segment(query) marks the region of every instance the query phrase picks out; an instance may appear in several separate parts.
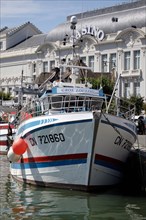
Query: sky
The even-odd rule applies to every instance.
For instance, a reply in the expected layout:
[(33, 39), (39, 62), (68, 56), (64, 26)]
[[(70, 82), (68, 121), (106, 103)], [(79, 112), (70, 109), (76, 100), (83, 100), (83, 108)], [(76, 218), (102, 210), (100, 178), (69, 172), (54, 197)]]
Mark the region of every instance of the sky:
[(77, 13), (82, 13), (86, 11), (94, 10), (115, 5), (117, 5), (134, 1), (136, 0), (0, 0), (0, 28), (2, 28), (6, 26), (9, 28), (16, 27), (20, 25), (22, 25), (28, 21), (34, 24), (38, 29), (44, 33), (47, 33), (58, 25), (62, 23), (66, 22), (66, 17), (70, 15), (73, 15)]

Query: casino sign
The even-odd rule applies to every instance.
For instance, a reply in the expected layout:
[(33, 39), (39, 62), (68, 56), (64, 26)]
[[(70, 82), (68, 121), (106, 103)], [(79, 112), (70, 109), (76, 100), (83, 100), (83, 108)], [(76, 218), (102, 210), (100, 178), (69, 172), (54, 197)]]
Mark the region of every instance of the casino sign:
[(104, 30), (99, 29), (98, 27), (92, 26), (88, 26), (84, 27), (80, 30), (82, 31), (76, 30), (75, 39), (77, 40), (81, 38), (82, 36), (89, 35), (94, 36), (96, 40), (101, 41), (104, 39), (105, 35), (103, 31)]

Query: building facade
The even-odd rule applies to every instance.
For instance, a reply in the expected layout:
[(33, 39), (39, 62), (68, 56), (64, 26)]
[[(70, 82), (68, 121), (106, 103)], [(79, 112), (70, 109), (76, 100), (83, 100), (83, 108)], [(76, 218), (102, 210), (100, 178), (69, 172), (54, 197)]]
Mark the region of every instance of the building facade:
[[(34, 79), (42, 73), (51, 72), (54, 67), (58, 67), (63, 59), (67, 62), (71, 59), (73, 54), (80, 57), (82, 61), (92, 68), (93, 72), (100, 73), (114, 72), (115, 76), (121, 75), (119, 95), (128, 98), (133, 95), (144, 97), (144, 102), (146, 102), (146, 0), (140, 0), (130, 3), (96, 10), (75, 15), (78, 20), (75, 31), (75, 39), (72, 39), (72, 33), (70, 20), (72, 16), (67, 17), (67, 21), (59, 25), (47, 34), (41, 33), (34, 25), (29, 22), (19, 27), (10, 29), (5, 27), (0, 30), (0, 56), (1, 60), (0, 65), (0, 90), (6, 92), (11, 92), (14, 97), (18, 97), (18, 92), (14, 89), (23, 85), (28, 86), (32, 86)], [(73, 42), (75, 50), (71, 50), (72, 44)]]

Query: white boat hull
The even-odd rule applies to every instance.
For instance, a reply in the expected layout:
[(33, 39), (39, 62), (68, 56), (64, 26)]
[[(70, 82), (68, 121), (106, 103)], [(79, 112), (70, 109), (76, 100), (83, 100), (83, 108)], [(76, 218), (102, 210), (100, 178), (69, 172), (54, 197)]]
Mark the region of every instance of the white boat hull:
[[(21, 181), (33, 184), (63, 188), (72, 188), (82, 190), (89, 190), (101, 187), (111, 186), (117, 184), (121, 181), (123, 166), (129, 154), (130, 149), (135, 141), (136, 137), (135, 127), (132, 122), (130, 122), (125, 119), (114, 116), (106, 115), (102, 115), (102, 117), (97, 113), (95, 113), (95, 117), (92, 112), (73, 113), (38, 117), (27, 120), (18, 128), (17, 135), (18, 137), (22, 137), (27, 143), (28, 147), (27, 151), (23, 154), (22, 158), (16, 162), (12, 162), (10, 165), (13, 177)], [(120, 127), (119, 124), (119, 120), (121, 120)]]
[[(8, 130), (8, 125), (9, 127), (8, 123), (4, 123), (6, 124), (1, 124), (0, 127), (0, 154), (2, 155), (6, 155), (8, 150), (8, 136), (7, 138)], [(15, 135), (16, 129), (12, 128), (12, 134), (14, 134), (10, 137), (9, 138), (13, 139), (14, 135)]]

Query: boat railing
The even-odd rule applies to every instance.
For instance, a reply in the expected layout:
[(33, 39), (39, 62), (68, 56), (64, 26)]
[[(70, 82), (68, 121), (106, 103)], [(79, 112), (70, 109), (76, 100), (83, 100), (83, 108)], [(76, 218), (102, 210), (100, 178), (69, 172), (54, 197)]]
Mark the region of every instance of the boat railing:
[(27, 119), (38, 116), (47, 115), (58, 114), (63, 113), (78, 112), (95, 111), (99, 111), (99, 110), (107, 113), (107, 106), (108, 106), (108, 114), (116, 115), (122, 117), (129, 119), (130, 119), (134, 118), (132, 117), (135, 113), (135, 107), (128, 102), (117, 98), (113, 99), (109, 107), (107, 101), (107, 99), (97, 98), (99, 97), (76, 96), (70, 95), (65, 96), (61, 95), (55, 95), (53, 96), (47, 97), (41, 100), (42, 101), (39, 100), (33, 101), (29, 103), (24, 107), (23, 107), (19, 113), (19, 122), (21, 122)]
[(39, 100), (28, 103), (25, 107), (23, 107), (19, 113), (20, 122), (21, 122), (27, 119), (38, 116), (47, 115), (58, 114), (62, 113), (79, 112), (94, 111), (98, 110), (98, 111), (102, 109), (103, 101), (103, 99), (94, 97), (78, 96), (71, 96), (67, 95), (69, 96), (57, 96), (47, 97), (47, 98), (40, 101)]
[(135, 105), (130, 102), (129, 101), (122, 98), (116, 97), (114, 97), (114, 98), (108, 107), (108, 113), (107, 111), (107, 107), (106, 110), (107, 113), (115, 115), (122, 117), (123, 117), (130, 120), (130, 119), (132, 120), (134, 114), (135, 116)]

